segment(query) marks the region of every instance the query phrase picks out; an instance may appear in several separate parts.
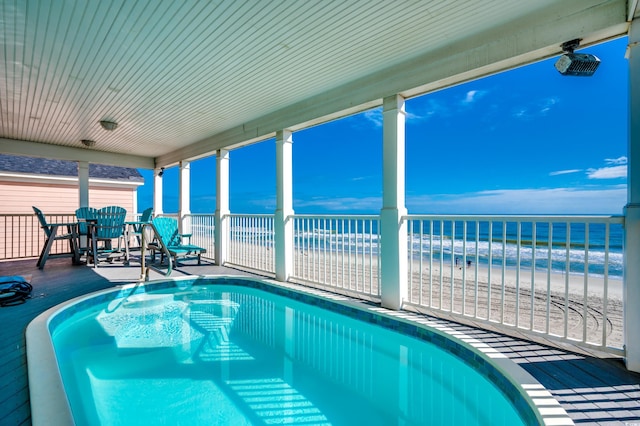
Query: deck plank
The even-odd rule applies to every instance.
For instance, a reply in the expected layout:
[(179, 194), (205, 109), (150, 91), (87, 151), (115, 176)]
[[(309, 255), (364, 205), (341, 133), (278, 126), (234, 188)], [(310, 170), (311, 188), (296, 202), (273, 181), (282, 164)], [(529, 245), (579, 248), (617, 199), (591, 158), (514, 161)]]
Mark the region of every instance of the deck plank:
[[(596, 357), (576, 347), (574, 351), (556, 348), (546, 344), (448, 321), (447, 325), (492, 346), (513, 360), (531, 374), (553, 394), (577, 425), (619, 425), (640, 424), (640, 374), (628, 372), (620, 359)], [(31, 424), (24, 331), (29, 322), (42, 312), (66, 300), (118, 284), (135, 281), (141, 272), (138, 268), (115, 265), (95, 269), (84, 266), (71, 266), (68, 259), (55, 259), (48, 261), (44, 271), (36, 268), (34, 259), (20, 261), (0, 262), (0, 276), (11, 275), (32, 275), (33, 295), (24, 305), (0, 308), (0, 363), (3, 367), (0, 371), (0, 408), (3, 414), (2, 424), (12, 425)], [(198, 266), (194, 265), (181, 266), (174, 274), (231, 274), (250, 275), (240, 271), (205, 264)], [(154, 272), (152, 278), (160, 278)]]

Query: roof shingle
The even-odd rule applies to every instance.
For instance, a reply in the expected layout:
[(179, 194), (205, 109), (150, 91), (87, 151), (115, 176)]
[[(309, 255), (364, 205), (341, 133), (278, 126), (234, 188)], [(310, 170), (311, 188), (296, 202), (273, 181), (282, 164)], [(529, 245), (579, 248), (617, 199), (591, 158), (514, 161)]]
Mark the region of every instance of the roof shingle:
[[(37, 174), (59, 176), (78, 176), (78, 163), (73, 161), (56, 160), (33, 157), (0, 154), (0, 171), (23, 173)], [(110, 179), (124, 181), (139, 181), (143, 183), (144, 179), (136, 169), (130, 168), (97, 164), (89, 164), (89, 178)]]

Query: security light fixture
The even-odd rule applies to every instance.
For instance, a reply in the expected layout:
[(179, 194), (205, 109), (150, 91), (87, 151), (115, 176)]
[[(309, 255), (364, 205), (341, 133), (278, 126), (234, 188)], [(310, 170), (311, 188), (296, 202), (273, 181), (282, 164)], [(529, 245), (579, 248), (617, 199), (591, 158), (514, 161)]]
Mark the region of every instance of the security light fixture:
[(594, 74), (600, 63), (600, 59), (595, 56), (596, 55), (581, 53), (574, 53), (574, 50), (579, 46), (581, 39), (575, 39), (570, 41), (565, 42), (561, 46), (565, 54), (561, 55), (555, 64), (555, 68), (563, 75), (570, 76), (584, 76), (588, 77)]
[(82, 139), (81, 141), (83, 145), (85, 145), (87, 147), (91, 147), (95, 146), (95, 142), (96, 143), (94, 140)]
[(101, 119), (100, 124), (105, 130), (112, 131), (116, 129), (118, 125), (117, 123), (112, 121), (106, 120), (102, 120)]

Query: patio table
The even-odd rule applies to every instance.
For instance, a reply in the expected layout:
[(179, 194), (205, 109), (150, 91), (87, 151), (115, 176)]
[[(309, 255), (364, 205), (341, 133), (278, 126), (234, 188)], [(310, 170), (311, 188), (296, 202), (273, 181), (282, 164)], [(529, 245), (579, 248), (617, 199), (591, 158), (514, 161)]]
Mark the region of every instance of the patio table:
[[(71, 257), (73, 264), (80, 264), (80, 258), (78, 236), (78, 226), (77, 222), (61, 222), (59, 223), (47, 223), (47, 227), (49, 228), (49, 234), (43, 247), (37, 263), (38, 269), (43, 269), (48, 258)], [(64, 230), (66, 228), (67, 234), (71, 234), (71, 238), (69, 240), (71, 251), (69, 252), (50, 254), (51, 249), (55, 240), (62, 240), (60, 238), (63, 234), (57, 235), (60, 229)]]

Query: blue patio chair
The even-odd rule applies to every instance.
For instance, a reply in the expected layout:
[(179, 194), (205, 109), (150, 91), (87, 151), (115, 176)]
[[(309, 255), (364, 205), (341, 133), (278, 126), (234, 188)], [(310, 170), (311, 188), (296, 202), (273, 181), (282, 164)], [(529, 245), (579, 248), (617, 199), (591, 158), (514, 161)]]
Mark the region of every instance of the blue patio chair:
[[(107, 206), (96, 211), (94, 224), (89, 224), (91, 234), (93, 263), (95, 268), (99, 264), (99, 254), (106, 254), (109, 261), (116, 257), (122, 256), (120, 241), (124, 236), (126, 213), (124, 208), (117, 206)], [(118, 249), (112, 249), (112, 240), (118, 239)], [(98, 246), (102, 243), (102, 247)]]
[(98, 210), (92, 207), (80, 207), (75, 212), (76, 217), (78, 220), (78, 233), (80, 237), (79, 247), (80, 253), (88, 253), (89, 249), (89, 235), (88, 231), (89, 227), (88, 225), (90, 221), (95, 220)]
[(138, 221), (126, 222), (130, 227), (130, 235), (135, 236), (137, 240), (139, 245), (141, 244), (141, 236), (143, 225), (147, 224), (151, 221), (153, 213), (153, 209), (152, 207), (145, 209), (142, 213)]
[[(45, 234), (46, 239), (37, 262), (38, 269), (43, 269), (48, 258), (68, 257), (72, 257), (74, 265), (79, 263), (79, 252), (77, 244), (78, 234), (75, 222), (55, 223), (48, 223), (45, 216), (41, 210), (34, 206), (32, 207)], [(69, 247), (69, 252), (66, 252), (50, 254), (53, 242), (63, 240), (68, 241)], [(60, 234), (57, 233), (60, 229)]]
[[(155, 238), (160, 241), (149, 244), (149, 247), (153, 254), (153, 258), (155, 262), (155, 251), (159, 250), (162, 254), (159, 244), (163, 244), (167, 249), (169, 253), (173, 258), (174, 265), (177, 265), (177, 257), (185, 257), (193, 255), (197, 256), (199, 266), (201, 263), (201, 254), (206, 253), (206, 249), (190, 244), (191, 234), (180, 234), (178, 228), (178, 223), (176, 219), (164, 217), (157, 217), (152, 220), (151, 224), (155, 234)], [(184, 238), (188, 240), (187, 244), (182, 243)], [(163, 257), (161, 257), (161, 262), (163, 261)]]

